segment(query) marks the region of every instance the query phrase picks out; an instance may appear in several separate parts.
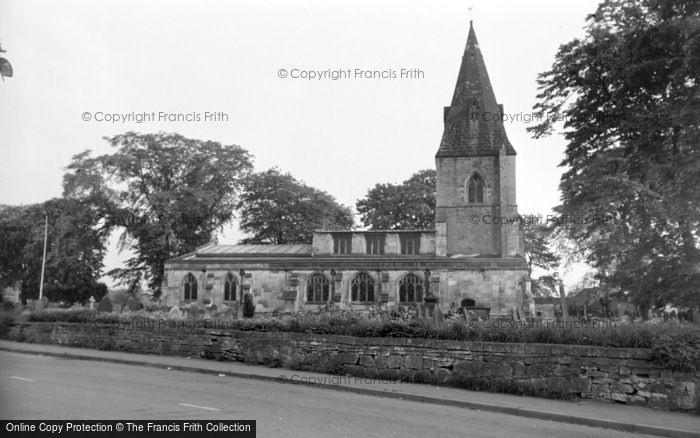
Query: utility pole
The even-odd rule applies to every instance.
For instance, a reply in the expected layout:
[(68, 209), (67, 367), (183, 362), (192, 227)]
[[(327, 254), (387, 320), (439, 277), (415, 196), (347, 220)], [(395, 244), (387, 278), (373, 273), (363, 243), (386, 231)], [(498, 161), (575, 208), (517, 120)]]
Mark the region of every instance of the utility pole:
[(44, 275), (45, 267), (45, 263), (47, 244), (48, 219), (48, 215), (46, 215), (45, 224), (45, 231), (44, 242), (42, 262), (41, 277), (40, 283), (39, 300), (41, 300), (43, 296)]

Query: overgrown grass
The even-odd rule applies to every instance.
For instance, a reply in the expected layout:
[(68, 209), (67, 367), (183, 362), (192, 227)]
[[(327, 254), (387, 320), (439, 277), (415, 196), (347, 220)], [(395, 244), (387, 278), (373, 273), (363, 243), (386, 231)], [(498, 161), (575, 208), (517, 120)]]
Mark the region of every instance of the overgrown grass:
[[(696, 371), (700, 365), (700, 327), (688, 324), (672, 323), (601, 324), (575, 327), (557, 327), (546, 323), (532, 324), (501, 320), (492, 320), (468, 324), (463, 320), (438, 323), (431, 319), (399, 321), (388, 318), (368, 318), (349, 312), (327, 312), (329, 313), (292, 315), (282, 318), (267, 318), (235, 319), (229, 314), (213, 314), (210, 318), (225, 328), (243, 331), (272, 332), (293, 332), (326, 335), (344, 335), (358, 337), (379, 337), (494, 342), (581, 345), (626, 348), (649, 348), (653, 350), (653, 357), (656, 362), (673, 370)], [(141, 319), (169, 319), (169, 314), (141, 312), (124, 314), (102, 313), (81, 309), (33, 311), (24, 318), (30, 322), (54, 322), (77, 323), (100, 322), (114, 324)], [(196, 317), (202, 320), (203, 314)]]

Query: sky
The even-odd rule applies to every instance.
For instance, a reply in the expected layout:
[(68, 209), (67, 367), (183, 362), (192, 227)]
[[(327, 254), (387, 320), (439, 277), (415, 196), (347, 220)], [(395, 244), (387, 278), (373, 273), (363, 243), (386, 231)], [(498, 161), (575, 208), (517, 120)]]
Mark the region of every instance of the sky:
[[(187, 137), (242, 146), (253, 155), (256, 171), (276, 167), (334, 196), (341, 203), (352, 207), (377, 183), (399, 183), (420, 169), (435, 168), (434, 158), (442, 133), (443, 107), (450, 104), (471, 18), (496, 96), (508, 115), (521, 118), (505, 125), (510, 140), (517, 152), (517, 196), (519, 213), (548, 215), (559, 200), (558, 186), (565, 143), (561, 134), (534, 141), (525, 129), (537, 95), (536, 75), (551, 68), (558, 46), (584, 34), (585, 17), (596, 10), (597, 0), (492, 1), (444, 0), (352, 0), (140, 1), (130, 0), (3, 0), (0, 4), (0, 40), (15, 73), (0, 84), (0, 204), (35, 204), (62, 195), (62, 177), (72, 156), (90, 148), (96, 155), (112, 151), (103, 138), (126, 132), (177, 132)], [(119, 253), (112, 238), (105, 271), (118, 266), (129, 254)], [(235, 228), (227, 228), (219, 237), (220, 243), (235, 243), (241, 236)]]

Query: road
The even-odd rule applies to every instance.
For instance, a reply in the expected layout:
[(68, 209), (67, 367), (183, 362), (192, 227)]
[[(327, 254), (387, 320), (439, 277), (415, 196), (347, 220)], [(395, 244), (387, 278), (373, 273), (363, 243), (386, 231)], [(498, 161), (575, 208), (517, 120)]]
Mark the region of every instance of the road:
[(0, 419), (145, 419), (149, 420), (186, 419), (257, 419), (258, 437), (469, 437), (627, 437), (640, 436), (616, 431), (417, 402), (369, 396), (303, 386), (127, 365), (22, 354), (2, 351), (0, 355)]

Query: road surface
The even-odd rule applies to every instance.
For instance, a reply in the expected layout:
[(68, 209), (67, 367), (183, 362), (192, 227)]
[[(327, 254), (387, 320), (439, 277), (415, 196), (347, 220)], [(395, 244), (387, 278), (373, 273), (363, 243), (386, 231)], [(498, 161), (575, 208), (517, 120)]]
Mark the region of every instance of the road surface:
[[(626, 437), (631, 438), (638, 435), (616, 431), (417, 402), (369, 396), (299, 385), (285, 384), (102, 362), (64, 359), (54, 357), (30, 355), (0, 351), (0, 419), (103, 419), (143, 419), (147, 420), (192, 419), (213, 420), (224, 419), (257, 420), (258, 437), (470, 437)], [(294, 373), (280, 369), (281, 374)]]

